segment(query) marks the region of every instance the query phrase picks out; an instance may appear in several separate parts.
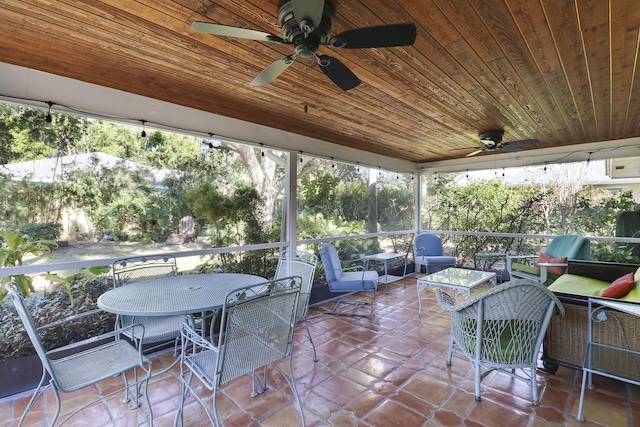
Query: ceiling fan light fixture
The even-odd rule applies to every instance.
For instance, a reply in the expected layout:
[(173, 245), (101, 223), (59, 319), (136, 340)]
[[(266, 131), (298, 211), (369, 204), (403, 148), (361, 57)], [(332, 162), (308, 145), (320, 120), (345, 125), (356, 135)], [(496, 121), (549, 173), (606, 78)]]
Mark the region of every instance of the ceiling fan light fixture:
[(490, 130), (479, 133), (479, 137), (482, 142), (486, 145), (496, 147), (494, 146), (499, 146), (502, 141), (504, 134), (504, 129), (497, 129), (495, 130)]

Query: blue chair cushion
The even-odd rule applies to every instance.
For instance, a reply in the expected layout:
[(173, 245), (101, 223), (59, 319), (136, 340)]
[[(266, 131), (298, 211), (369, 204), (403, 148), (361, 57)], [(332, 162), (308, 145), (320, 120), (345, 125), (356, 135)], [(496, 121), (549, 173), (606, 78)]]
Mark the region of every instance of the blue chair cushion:
[(379, 274), (375, 271), (359, 271), (357, 272), (343, 272), (340, 277), (340, 279), (330, 283), (330, 287), (331, 291), (347, 292), (367, 290), (372, 291), (377, 289)]
[(325, 273), (327, 281), (331, 283), (341, 278), (342, 272), (342, 268), (341, 263), (336, 250), (334, 246), (330, 244), (324, 244), (321, 248), (320, 254), (322, 262), (325, 268)]
[(414, 256), (418, 257), (421, 256), (442, 256), (444, 252), (443, 245), (441, 239), (437, 236), (433, 234), (429, 233), (422, 233), (416, 236), (414, 244)]
[(455, 266), (458, 260), (454, 257), (448, 256), (419, 256), (415, 258), (415, 262), (424, 265), (440, 265), (447, 264), (445, 265)]

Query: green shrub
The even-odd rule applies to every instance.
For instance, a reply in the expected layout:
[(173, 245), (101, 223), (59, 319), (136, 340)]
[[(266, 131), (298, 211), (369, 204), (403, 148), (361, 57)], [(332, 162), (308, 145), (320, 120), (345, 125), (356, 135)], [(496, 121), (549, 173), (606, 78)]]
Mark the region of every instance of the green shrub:
[(48, 240), (56, 241), (60, 239), (62, 230), (62, 224), (51, 222), (46, 223), (24, 224), (18, 226), (17, 231), (23, 235), (25, 234), (29, 236), (29, 240), (35, 241)]

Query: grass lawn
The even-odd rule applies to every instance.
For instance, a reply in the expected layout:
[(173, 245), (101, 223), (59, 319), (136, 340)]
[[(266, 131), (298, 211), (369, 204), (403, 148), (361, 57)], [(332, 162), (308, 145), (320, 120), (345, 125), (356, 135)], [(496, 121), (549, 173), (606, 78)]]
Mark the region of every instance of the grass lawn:
[[(49, 256), (39, 256), (25, 255), (22, 265), (33, 265), (77, 261), (130, 257), (134, 256), (201, 249), (203, 244), (195, 242), (182, 245), (167, 245), (163, 243), (155, 243), (149, 244), (130, 242), (72, 242), (69, 246), (53, 249)], [(201, 256), (177, 258), (178, 271), (189, 271), (202, 263)], [(34, 277), (34, 285), (36, 289), (48, 289), (50, 283), (41, 277)], [(77, 270), (54, 271), (64, 277), (74, 274)]]

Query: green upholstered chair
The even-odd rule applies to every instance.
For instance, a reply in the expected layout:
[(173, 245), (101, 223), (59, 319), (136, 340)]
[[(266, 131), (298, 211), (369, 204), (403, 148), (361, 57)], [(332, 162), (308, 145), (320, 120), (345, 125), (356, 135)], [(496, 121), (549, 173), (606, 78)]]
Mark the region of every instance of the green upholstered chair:
[[(506, 265), (510, 278), (523, 278), (537, 281), (541, 283), (545, 283), (549, 280), (554, 280), (566, 271), (567, 264), (567, 260), (591, 260), (591, 255), (590, 242), (588, 238), (578, 235), (568, 234), (557, 236), (553, 239), (543, 253), (556, 260), (554, 262), (539, 262), (534, 265), (526, 264), (527, 260), (533, 264), (535, 264), (531, 261), (540, 260), (540, 254), (530, 255), (506, 256)], [(567, 258), (561, 262), (557, 260)]]

